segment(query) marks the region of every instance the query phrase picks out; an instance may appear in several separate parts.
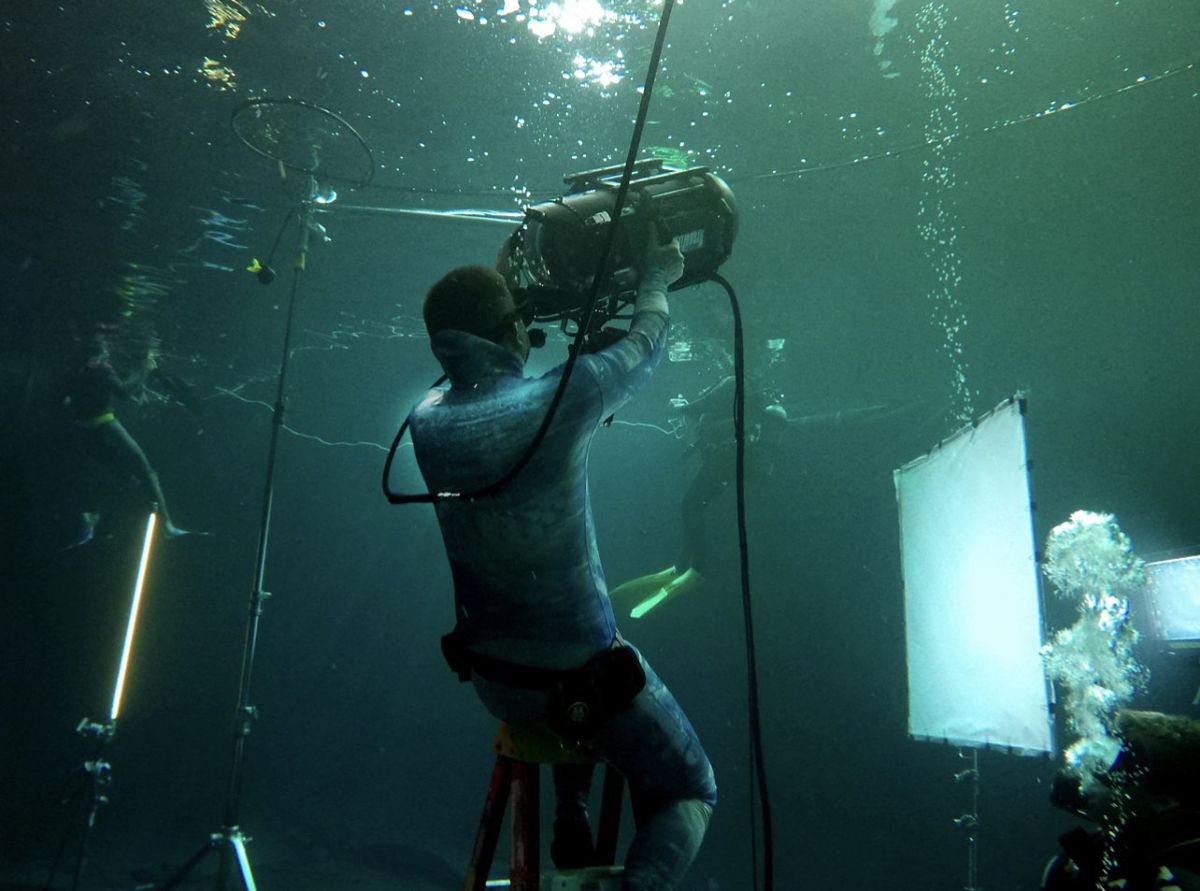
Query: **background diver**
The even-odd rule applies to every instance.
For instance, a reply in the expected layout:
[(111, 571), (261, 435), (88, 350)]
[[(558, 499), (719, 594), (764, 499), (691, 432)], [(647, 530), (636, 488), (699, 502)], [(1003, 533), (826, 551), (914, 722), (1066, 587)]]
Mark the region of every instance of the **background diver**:
[[(61, 384), (61, 404), (71, 422), (67, 437), (70, 449), (117, 472), (135, 478), (141, 490), (148, 508), (157, 510), (165, 534), (174, 538), (188, 533), (173, 523), (157, 473), (139, 444), (116, 416), (117, 403), (122, 399), (140, 401), (144, 398), (147, 381), (158, 369), (158, 340), (150, 335), (144, 336), (133, 351), (128, 370), (119, 372), (109, 337), (102, 332), (92, 336), (81, 359), (72, 365)], [(82, 511), (82, 526), (73, 545), (85, 544), (92, 539), (99, 514), (95, 509)], [(169, 377), (173, 387), (178, 388), (176, 380)]]
[[(639, 618), (668, 599), (701, 586), (708, 574), (706, 516), (708, 506), (736, 481), (736, 443), (734, 434), (733, 411), (735, 378), (727, 376), (689, 402), (685, 400), (672, 401), (680, 415), (675, 433), (686, 442), (684, 457), (696, 459), (697, 465), (681, 503), (682, 543), (674, 564), (660, 571), (625, 582), (613, 589), (610, 595), (614, 601), (629, 609), (632, 618)], [(777, 395), (768, 389), (756, 386), (746, 391), (747, 471), (754, 476), (770, 476), (789, 420), (788, 414)]]

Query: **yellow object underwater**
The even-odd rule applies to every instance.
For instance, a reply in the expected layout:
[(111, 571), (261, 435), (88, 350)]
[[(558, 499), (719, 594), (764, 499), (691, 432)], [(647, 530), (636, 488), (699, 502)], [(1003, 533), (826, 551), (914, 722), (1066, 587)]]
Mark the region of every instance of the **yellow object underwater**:
[(640, 618), (668, 597), (668, 589), (665, 587), (659, 589), (657, 593), (636, 605), (630, 612), (630, 617), (634, 619)]
[(620, 585), (611, 592), (610, 597), (614, 600), (637, 601), (630, 612), (630, 617), (634, 619), (640, 618), (670, 597), (700, 586), (705, 579), (694, 567), (678, 574), (675, 565), (659, 572), (633, 579)]
[(640, 601), (655, 593), (673, 579), (676, 574), (676, 567), (672, 565), (662, 571), (633, 579), (623, 583), (610, 591), (610, 598), (614, 601)]

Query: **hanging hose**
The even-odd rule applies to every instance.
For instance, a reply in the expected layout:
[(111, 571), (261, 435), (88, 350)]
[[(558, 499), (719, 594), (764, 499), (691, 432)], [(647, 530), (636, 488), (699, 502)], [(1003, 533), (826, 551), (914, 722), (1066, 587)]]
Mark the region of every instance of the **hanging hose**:
[[(753, 775), (751, 779), (751, 800), (753, 802), (756, 782), (761, 807), (764, 891), (773, 891), (773, 838), (770, 806), (763, 751), (750, 586), (745, 494), (745, 368), (743, 327), (739, 304), (733, 286), (720, 275), (714, 274), (711, 279), (724, 288), (729, 298), (734, 324), (734, 372), (735, 376), (734, 419), (736, 451), (736, 486), (737, 520), (747, 671), (748, 721)], [(758, 887), (756, 868), (754, 887)]]

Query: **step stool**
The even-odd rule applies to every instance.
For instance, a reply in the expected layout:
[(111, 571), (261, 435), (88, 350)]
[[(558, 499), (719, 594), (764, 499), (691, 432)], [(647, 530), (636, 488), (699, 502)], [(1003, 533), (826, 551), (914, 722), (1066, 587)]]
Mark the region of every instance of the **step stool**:
[[(546, 730), (514, 726), (501, 721), (493, 746), (497, 755), (463, 891), (485, 891), (506, 807), (511, 797), (512, 807), (511, 869), (508, 887), (513, 891), (540, 891), (540, 766), (544, 764), (571, 763), (594, 763), (595, 759), (563, 750), (558, 737)], [(601, 864), (614, 864), (625, 779), (610, 765), (606, 765), (596, 849)]]

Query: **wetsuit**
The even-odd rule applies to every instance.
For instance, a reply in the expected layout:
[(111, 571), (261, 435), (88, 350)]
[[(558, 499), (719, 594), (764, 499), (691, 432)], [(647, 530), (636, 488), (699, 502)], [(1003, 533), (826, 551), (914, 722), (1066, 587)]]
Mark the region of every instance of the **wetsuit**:
[(137, 480), (149, 505), (158, 511), (167, 532), (178, 532), (171, 522), (163, 492), (156, 472), (139, 444), (115, 416), (116, 400), (129, 396), (132, 388), (121, 380), (112, 366), (107, 361), (93, 358), (72, 373), (64, 385), (64, 402), (74, 423), (69, 437), (79, 450), (113, 469), (128, 474)]
[[(664, 278), (652, 269), (644, 277), (629, 335), (598, 353), (580, 357), (549, 432), (528, 466), (497, 495), (481, 499), (441, 501), (436, 507), (454, 580), (457, 633), (471, 651), (519, 665), (558, 670), (576, 668), (615, 642), (617, 630), (598, 553), (588, 489), (587, 464), (591, 440), (601, 423), (645, 384), (661, 356), (668, 326)], [(562, 366), (539, 378), (524, 378), (522, 361), (505, 347), (460, 331), (443, 331), (432, 337), (433, 350), (449, 377), (450, 388), (431, 391), (409, 416), (417, 461), (430, 491), (471, 491), (497, 481), (515, 464), (533, 438), (561, 379)], [(588, 748), (621, 771), (629, 783), (639, 830), (626, 860), (625, 889), (672, 889), (694, 856), (717, 794), (712, 769), (690, 723), (669, 691), (642, 658), (648, 682), (629, 707), (608, 720)], [(489, 681), (476, 675), (473, 679), (481, 699), (496, 717), (518, 724), (547, 725), (546, 693)], [(560, 816), (579, 804), (581, 788), (556, 771)]]

